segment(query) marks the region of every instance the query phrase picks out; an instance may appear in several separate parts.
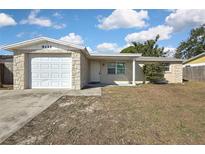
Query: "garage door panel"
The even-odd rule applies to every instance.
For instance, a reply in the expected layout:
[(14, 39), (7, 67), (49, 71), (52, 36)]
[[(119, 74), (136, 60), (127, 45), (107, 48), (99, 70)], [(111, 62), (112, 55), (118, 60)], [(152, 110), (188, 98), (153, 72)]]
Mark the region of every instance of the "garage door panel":
[(59, 58), (55, 58), (55, 57), (49, 60), (52, 62), (60, 62), (62, 58), (61, 59)]
[(60, 78), (60, 75), (58, 73), (52, 72), (51, 73), (51, 77), (52, 79), (56, 79)]
[(40, 64), (40, 69), (49, 69), (49, 64)]
[(51, 81), (47, 80), (39, 80), (40, 82), (40, 87), (49, 87), (49, 82)]
[(66, 82), (65, 81), (64, 79), (62, 82), (61, 80), (61, 85), (62, 87), (66, 87), (70, 85)]
[(36, 72), (33, 72), (32, 74), (32, 78), (39, 78), (39, 76), (40, 74)]
[(35, 69), (39, 69), (39, 64), (33, 64), (33, 68)]
[(38, 57), (37, 60), (38, 58), (40, 62), (49, 62), (49, 57)]
[(63, 69), (67, 69), (71, 66), (68, 64), (61, 64), (61, 68)]
[(45, 79), (49, 79), (49, 73), (40, 73), (40, 78)]
[(31, 67), (31, 77), (30, 82), (31, 88), (71, 88), (71, 78), (72, 66), (72, 62), (71, 57), (66, 57), (54, 56), (44, 57), (40, 55), (31, 55), (30, 58), (31, 64), (30, 69)]
[(59, 64), (51, 64), (51, 69), (59, 69), (59, 67), (60, 69)]
[(59, 81), (53, 81), (52, 83), (51, 81), (51, 86), (54, 87), (59, 87), (60, 86)]
[(68, 62), (68, 58), (66, 57), (64, 57), (60, 59), (62, 60), (60, 61), (64, 62)]
[(70, 74), (68, 73), (62, 73), (61, 75), (61, 79), (62, 78), (66, 79), (70, 77)]
[(37, 87), (41, 86), (39, 84), (41, 83), (37, 80), (33, 80), (32, 82), (32, 86)]

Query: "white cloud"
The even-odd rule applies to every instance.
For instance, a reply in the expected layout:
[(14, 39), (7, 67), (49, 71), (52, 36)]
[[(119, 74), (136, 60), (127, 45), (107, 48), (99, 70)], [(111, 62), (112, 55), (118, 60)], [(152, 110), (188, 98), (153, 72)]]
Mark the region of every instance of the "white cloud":
[(63, 18), (62, 14), (58, 13), (60, 12), (57, 12), (53, 13), (53, 16), (61, 19)]
[(66, 27), (66, 25), (64, 24), (56, 24), (49, 19), (50, 18), (44, 17), (39, 17), (38, 15), (40, 12), (40, 10), (32, 10), (29, 15), (28, 18), (20, 21), (20, 24), (25, 24), (36, 25), (44, 27), (51, 27), (57, 29), (61, 29)]
[(105, 43), (107, 42), (97, 45), (96, 50), (96, 52), (103, 53), (107, 53), (120, 52), (122, 48), (120, 47), (115, 43)]
[(52, 26), (56, 29), (62, 29), (66, 27), (66, 24), (57, 24)]
[(170, 15), (166, 17), (165, 21), (167, 25), (172, 26), (174, 29), (174, 31), (179, 31), (186, 27), (191, 26), (198, 26), (204, 24), (205, 24), (205, 10), (174, 10)]
[(37, 17), (37, 16), (40, 12), (40, 10), (32, 10), (29, 15), (27, 19), (21, 21), (20, 23), (22, 24), (26, 24), (37, 25), (45, 27), (51, 27), (52, 25), (52, 21), (50, 19), (43, 17)]
[(109, 17), (104, 17), (98, 16), (98, 21), (101, 23), (98, 26), (98, 28), (108, 30), (112, 29), (125, 28), (138, 28), (145, 27), (147, 25), (145, 21), (145, 20), (149, 18), (148, 13), (147, 11), (142, 10), (138, 12), (134, 10), (130, 10), (126, 9), (128, 10), (114, 10), (111, 15), (107, 16)]
[(164, 50), (165, 54), (166, 52), (166, 57), (174, 57), (174, 56), (176, 52), (176, 48), (170, 47), (165, 47)]
[(80, 45), (84, 45), (84, 41), (81, 36), (74, 33), (69, 33), (68, 35), (60, 38), (60, 40), (66, 41), (74, 44)]
[(158, 26), (150, 28), (147, 30), (142, 31), (134, 33), (129, 34), (125, 37), (125, 41), (128, 43), (141, 41), (145, 41), (150, 39), (154, 39), (159, 33), (160, 37), (159, 40), (165, 40), (170, 38), (172, 36), (170, 36), (173, 31), (173, 28), (169, 26), (161, 25)]
[(15, 20), (9, 15), (4, 13), (0, 13), (0, 27), (9, 26), (13, 26), (17, 24)]
[(17, 34), (16, 37), (20, 38), (24, 36), (26, 33), (25, 32), (21, 32)]
[(88, 46), (89, 47), (86, 47), (88, 51), (89, 52), (93, 52), (93, 49), (92, 48)]
[(21, 38), (22, 37), (26, 37), (24, 36), (32, 38), (36, 37), (40, 37), (43, 36), (43, 35), (35, 31), (33, 32), (20, 32), (16, 34), (16, 37)]
[(169, 12), (170, 12), (170, 13), (175, 11), (177, 9), (166, 9), (163, 11)]

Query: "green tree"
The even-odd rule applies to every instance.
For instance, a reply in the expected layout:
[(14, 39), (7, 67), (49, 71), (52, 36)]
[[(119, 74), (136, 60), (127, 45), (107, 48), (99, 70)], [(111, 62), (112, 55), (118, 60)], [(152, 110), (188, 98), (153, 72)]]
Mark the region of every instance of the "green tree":
[(205, 25), (203, 25), (197, 28), (193, 29), (192, 28), (190, 35), (186, 41), (182, 41), (178, 47), (175, 54), (175, 57), (178, 58), (186, 59), (191, 58), (201, 53), (205, 52)]
[(138, 42), (132, 42), (132, 45), (122, 50), (121, 53), (142, 53), (142, 56), (156, 57), (165, 56), (164, 50), (163, 46), (161, 49), (157, 44), (157, 42), (159, 38), (159, 35), (157, 35), (155, 39), (149, 40), (146, 41), (142, 43)]
[[(162, 47), (161, 49), (157, 44), (157, 42), (159, 38), (159, 35), (157, 35), (155, 39), (149, 40), (146, 41), (142, 43), (138, 42), (132, 42), (132, 45), (122, 50), (121, 53), (140, 53), (143, 55), (141, 56), (154, 57), (164, 57), (166, 53), (164, 52), (164, 48)], [(152, 82), (153, 82), (157, 80), (164, 80), (164, 68), (162, 63), (154, 63), (152, 64), (145, 64), (143, 67), (144, 79), (144, 83), (147, 79), (148, 80)]]

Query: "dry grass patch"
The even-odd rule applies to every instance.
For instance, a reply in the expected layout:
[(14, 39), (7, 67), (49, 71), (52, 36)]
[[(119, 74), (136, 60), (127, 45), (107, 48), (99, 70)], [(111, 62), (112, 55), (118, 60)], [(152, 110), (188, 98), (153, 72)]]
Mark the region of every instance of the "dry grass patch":
[(45, 111), (35, 118), (24, 127), (6, 140), (3, 144), (205, 144), (205, 83), (189, 82), (191, 83), (180, 84), (158, 85), (143, 85), (136, 87), (109, 87), (103, 88), (103, 97), (73, 97), (67, 96), (63, 97), (51, 106)]

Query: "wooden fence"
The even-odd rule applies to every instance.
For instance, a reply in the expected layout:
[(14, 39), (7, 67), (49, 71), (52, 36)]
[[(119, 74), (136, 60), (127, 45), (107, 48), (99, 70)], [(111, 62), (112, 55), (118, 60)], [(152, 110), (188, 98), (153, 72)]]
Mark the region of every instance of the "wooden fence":
[(191, 67), (187, 66), (183, 68), (183, 78), (184, 80), (197, 81), (205, 81), (205, 66), (199, 66)]
[(2, 77), (3, 67), (3, 63), (0, 62), (0, 88), (1, 88), (3, 83), (2, 82)]
[(4, 63), (0, 63), (0, 85), (3, 84), (9, 84), (7, 85), (13, 84), (13, 62), (2, 62)]

